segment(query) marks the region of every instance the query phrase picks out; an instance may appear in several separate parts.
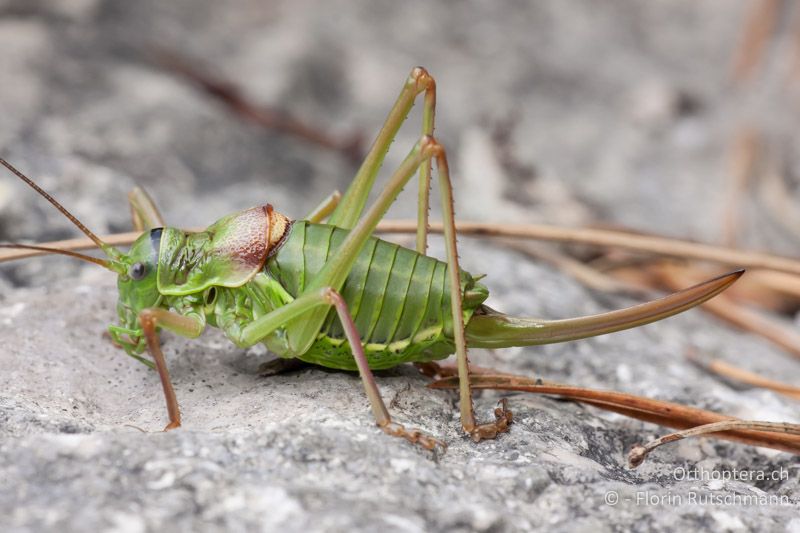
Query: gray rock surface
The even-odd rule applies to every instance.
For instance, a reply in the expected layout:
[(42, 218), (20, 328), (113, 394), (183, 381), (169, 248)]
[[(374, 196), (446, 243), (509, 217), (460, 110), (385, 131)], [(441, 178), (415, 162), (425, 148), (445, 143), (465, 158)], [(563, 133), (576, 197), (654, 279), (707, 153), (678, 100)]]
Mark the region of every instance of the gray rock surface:
[[(381, 374), (380, 387), (398, 421), (424, 429), (450, 443), (447, 453), (439, 459), (375, 429), (360, 382), (355, 375), (311, 369), (264, 379), (254, 371), (267, 357), (261, 350), (238, 350), (215, 331), (194, 342), (167, 335), (166, 351), (184, 416), (184, 429), (163, 434), (158, 431), (166, 421), (158, 377), (101, 338), (105, 324), (113, 319), (114, 288), (109, 279), (11, 291), (2, 314), (3, 374), (0, 514), (16, 527), (138, 531), (164, 527), (185, 532), (203, 528), (317, 530), (521, 530), (541, 528), (571, 531), (637, 525), (642, 529), (704, 527), (733, 530), (785, 524), (795, 516), (799, 493), (796, 458), (783, 454), (712, 441), (686, 441), (659, 451), (637, 471), (626, 468), (624, 453), (633, 444), (656, 435), (662, 430), (570, 403), (523, 395), (510, 396), (517, 419), (510, 433), (497, 440), (476, 445), (460, 434), (455, 394), (425, 389), (426, 381), (408, 367)], [(793, 363), (756, 340), (725, 330), (697, 313), (636, 331), (559, 346), (476, 355), (476, 361), (506, 369), (584, 385), (628, 391), (720, 410), (739, 416), (791, 419), (794, 407), (770, 392), (735, 390), (684, 364), (678, 356), (690, 341), (724, 353), (759, 353), (760, 363), (777, 375), (791, 372)], [(489, 261), (497, 307), (563, 316), (600, 309), (589, 294), (575, 284), (507, 252), (470, 246), (463, 252), (466, 262)], [(645, 504), (636, 498), (687, 498), (784, 496), (786, 505), (709, 505)], [(684, 479), (682, 472), (695, 468), (717, 477), (733, 470), (785, 474), (785, 479), (762, 481)], [(486, 394), (476, 402), (481, 416), (488, 417), (498, 396)], [(536, 279), (537, 303), (514, 286)], [(613, 490), (621, 499), (614, 507), (604, 501)]]
[[(1, 154), (35, 178), (99, 234), (129, 228), (125, 194), (136, 182), (150, 189), (171, 224), (203, 226), (222, 215), (265, 200), (292, 216), (300, 216), (332, 189), (345, 187), (354, 170), (351, 163), (331, 153), (242, 122), (149, 59), (156, 48), (186, 53), (240, 84), (250, 97), (342, 134), (376, 132), (410, 66), (423, 63), (437, 77), (439, 92), (438, 134), (451, 153), (458, 212), (468, 218), (576, 223), (601, 220), (710, 242), (721, 235), (721, 191), (727, 180), (726, 150), (737, 125), (752, 121), (780, 146), (796, 146), (796, 110), (772, 105), (785, 89), (779, 64), (746, 90), (730, 88), (729, 69), (747, 2), (570, 2), (456, 3), (196, 1), (0, 0)], [(450, 450), (439, 458), (384, 435), (375, 427), (359, 380), (351, 374), (310, 369), (262, 379), (255, 373), (267, 352), (237, 349), (214, 330), (194, 342), (165, 334), (165, 349), (184, 416), (184, 429), (162, 434), (166, 416), (157, 375), (111, 346), (102, 333), (113, 320), (116, 289), (108, 273), (64, 259), (50, 258), (2, 266), (0, 274), (0, 528), (17, 531), (152, 531), (245, 530), (328, 531), (719, 530), (800, 530), (798, 461), (786, 454), (709, 440), (689, 440), (659, 450), (637, 471), (626, 468), (623, 452), (665, 430), (575, 404), (532, 395), (509, 395), (517, 422), (501, 439), (475, 445), (460, 433), (455, 395), (426, 389), (427, 380), (408, 367), (380, 373), (379, 384), (397, 419), (447, 440)], [(476, 363), (584, 386), (626, 391), (750, 418), (797, 421), (797, 404), (768, 391), (736, 389), (682, 360), (689, 345), (777, 379), (793, 382), (798, 364), (771, 346), (695, 312), (647, 328), (563, 345), (473, 354)], [(487, 272), (492, 306), (516, 314), (564, 318), (634, 303), (590, 292), (560, 273), (486, 242), (461, 239), (463, 264), (471, 272)], [(0, 240), (40, 240), (74, 236), (76, 231), (42, 200), (10, 177), (0, 179)], [(793, 252), (797, 243), (749, 203), (742, 229), (745, 244)], [(396, 165), (417, 135), (417, 124), (404, 130), (385, 166)], [(481, 417), (488, 417), (500, 395), (486, 392), (475, 400)], [(412, 216), (415, 190), (403, 195), (392, 215)]]

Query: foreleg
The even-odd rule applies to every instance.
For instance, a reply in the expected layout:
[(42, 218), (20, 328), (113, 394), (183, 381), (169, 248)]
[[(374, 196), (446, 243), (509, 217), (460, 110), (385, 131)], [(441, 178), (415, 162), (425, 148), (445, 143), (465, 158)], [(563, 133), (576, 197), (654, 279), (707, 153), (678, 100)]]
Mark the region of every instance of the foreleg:
[(180, 427), (181, 423), (180, 410), (163, 353), (160, 346), (157, 327), (165, 327), (183, 336), (190, 337), (198, 337), (202, 332), (205, 326), (198, 319), (181, 315), (159, 308), (149, 308), (141, 311), (138, 317), (147, 345), (148, 351), (153, 359), (161, 381), (166, 403), (169, 420), (169, 424), (163, 429), (166, 431)]

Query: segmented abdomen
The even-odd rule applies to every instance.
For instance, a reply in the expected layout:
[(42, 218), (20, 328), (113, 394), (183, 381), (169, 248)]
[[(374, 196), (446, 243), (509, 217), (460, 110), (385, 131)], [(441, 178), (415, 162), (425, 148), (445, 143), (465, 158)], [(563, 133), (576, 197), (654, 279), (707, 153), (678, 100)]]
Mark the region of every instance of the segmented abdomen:
[[(358, 257), (341, 291), (365, 344), (389, 345), (425, 335), (452, 337), (452, 320), (450, 314), (450, 299), (446, 263), (376, 238), (370, 238)], [(276, 254), (268, 260), (265, 270), (295, 297), (317, 273), (347, 236), (347, 231), (333, 226), (296, 221), (287, 239)], [(470, 312), (486, 298), (486, 291), (481, 285), (476, 285), (471, 275), (462, 271), (462, 291), (474, 289), (465, 301), (465, 309)], [(323, 327), (322, 333), (333, 339), (343, 339), (344, 335), (336, 314), (332, 310)]]

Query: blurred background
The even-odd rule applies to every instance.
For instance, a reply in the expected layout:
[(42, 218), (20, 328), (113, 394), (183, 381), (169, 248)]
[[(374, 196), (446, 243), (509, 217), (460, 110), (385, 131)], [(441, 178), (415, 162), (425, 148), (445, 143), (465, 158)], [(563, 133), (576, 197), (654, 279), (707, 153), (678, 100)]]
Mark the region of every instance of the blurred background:
[[(232, 211), (265, 201), (293, 217), (302, 216), (333, 189), (345, 189), (357, 167), (357, 161), (378, 130), (411, 67), (425, 65), (438, 82), (437, 135), (448, 149), (453, 171), (458, 216), (467, 219), (571, 225), (602, 224), (706, 241), (792, 253), (796, 248), (800, 214), (795, 206), (798, 170), (796, 122), (800, 69), (800, 14), (791, 1), (630, 1), (444, 2), (307, 1), (0, 0), (0, 109), (0, 154), (39, 181), (97, 233), (130, 229), (125, 195), (135, 183), (147, 187), (172, 225), (203, 226)], [(47, 240), (75, 235), (76, 231), (55, 211), (7, 174), (0, 182), (0, 240)], [(51, 259), (16, 265), (2, 270), (13, 283), (30, 283), (47, 268), (79, 269), (81, 265)], [(419, 105), (386, 160), (385, 171), (396, 166), (419, 134)], [(402, 196), (390, 216), (413, 216), (415, 190)]]
[[(302, 217), (334, 189), (345, 190), (413, 66), (424, 65), (438, 82), (436, 135), (448, 150), (459, 219), (625, 229), (797, 257), (800, 232), (798, 122), (800, 95), (800, 4), (786, 0), (427, 1), (349, 0), (0, 0), (0, 155), (37, 181), (98, 234), (131, 230), (126, 193), (138, 184), (150, 191), (171, 226), (204, 227), (225, 214), (268, 202), (291, 217)], [(454, 396), (425, 388), (427, 381), (408, 365), (382, 374), (378, 382), (399, 421), (428, 430), (452, 446), (441, 462), (375, 429), (356, 376), (312, 370), (262, 380), (255, 375), (265, 349), (237, 349), (216, 330), (192, 341), (165, 333), (165, 349), (184, 413), (187, 431), (139, 433), (127, 425), (160, 429), (163, 406), (156, 375), (115, 351), (101, 335), (114, 314), (114, 278), (101, 269), (65, 258), (52, 257), (0, 265), (0, 432), (6, 439), (0, 459), (0, 514), (21, 527), (127, 531), (200, 530), (204, 520), (228, 529), (374, 531), (511, 530), (629, 530), (631, 519), (657, 530), (754, 529), (782, 521), (798, 525), (793, 506), (661, 507), (621, 502), (622, 510), (599, 502), (602, 493), (643, 487), (665, 496), (698, 490), (695, 480), (669, 477), (676, 465), (699, 464), (710, 471), (791, 469), (786, 479), (702, 488), (716, 494), (785, 494), (798, 501), (797, 457), (709, 439), (672, 444), (636, 472), (626, 467), (624, 450), (668, 430), (567, 402), (520, 393), (511, 398), (516, 424), (501, 439), (475, 447), (458, 429)], [(800, 347), (796, 315), (800, 299), (799, 266), (792, 262), (793, 273), (753, 270), (706, 309), (739, 326), (732, 328), (699, 311), (624, 333), (559, 345), (472, 353), (473, 363), (582, 386), (629, 392), (751, 419), (796, 420), (800, 391), (794, 386)], [(583, 246), (525, 245), (461, 238), (462, 268), (488, 274), (489, 304), (509, 313), (561, 318), (628, 306), (736, 267), (655, 261), (651, 257)], [(76, 227), (4, 169), (0, 174), (0, 241), (42, 242), (80, 236)], [(421, 114), (417, 105), (385, 161), (383, 179), (419, 137)], [(417, 191), (408, 186), (388, 218), (413, 218)], [(497, 396), (475, 394), (480, 417), (490, 416)], [(432, 219), (438, 219), (438, 195), (434, 186)], [(432, 253), (442, 257), (441, 239), (433, 239)]]

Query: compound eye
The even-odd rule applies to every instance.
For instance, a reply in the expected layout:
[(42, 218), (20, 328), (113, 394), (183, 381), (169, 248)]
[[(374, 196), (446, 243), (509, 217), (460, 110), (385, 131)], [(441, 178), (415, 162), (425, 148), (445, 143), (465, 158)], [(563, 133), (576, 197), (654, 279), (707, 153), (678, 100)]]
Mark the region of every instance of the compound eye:
[(129, 275), (131, 279), (136, 280), (140, 280), (144, 278), (146, 273), (146, 265), (142, 263), (138, 262), (132, 265), (129, 270)]

